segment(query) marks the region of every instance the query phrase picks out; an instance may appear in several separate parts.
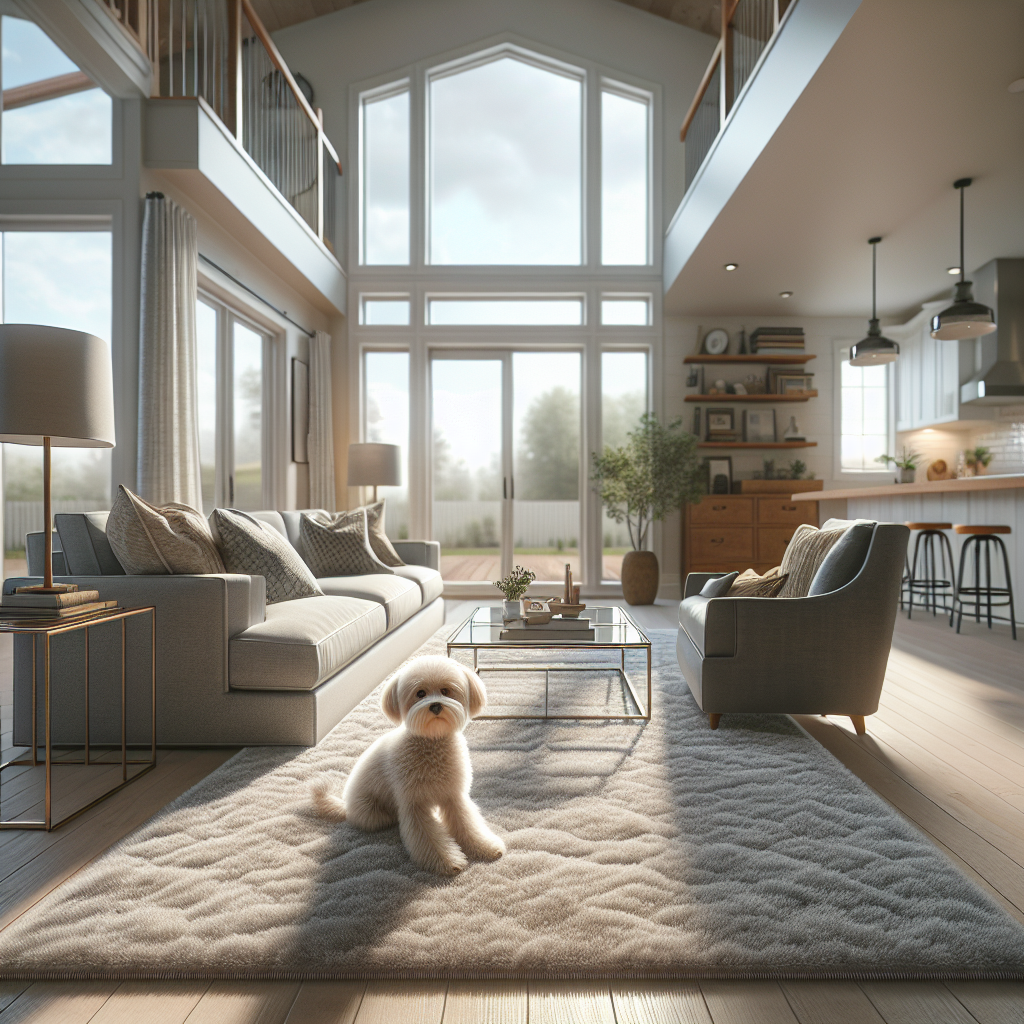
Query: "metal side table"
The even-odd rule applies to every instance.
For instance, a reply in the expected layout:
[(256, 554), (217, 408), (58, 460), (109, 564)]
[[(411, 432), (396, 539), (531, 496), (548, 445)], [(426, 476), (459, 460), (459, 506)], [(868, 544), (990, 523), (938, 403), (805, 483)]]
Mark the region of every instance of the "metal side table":
[[(155, 606), (126, 609), (113, 609), (68, 622), (29, 623), (22, 620), (0, 620), (0, 632), (32, 637), (32, 738), (31, 753), (0, 762), (0, 771), (14, 767), (43, 768), (45, 773), (43, 805), (44, 813), (41, 819), (16, 818), (0, 821), (0, 829), (30, 829), (50, 831), (87, 810), (150, 771), (156, 764), (155, 723), (156, 709), (155, 638)], [(104, 754), (117, 751), (117, 744), (93, 744), (90, 729), (89, 672), (89, 641), (91, 628), (120, 622), (121, 658), (120, 703), (120, 760), (103, 760)], [(84, 629), (84, 743), (54, 745), (51, 724), (53, 699), (51, 683), (52, 643), (54, 638)], [(131, 617), (150, 615), (150, 698), (151, 702), (149, 758), (132, 758), (128, 756), (127, 727), (127, 673), (126, 624)], [(86, 768), (122, 769), (114, 773), (114, 784), (58, 820), (53, 819), (53, 769), (77, 765)], [(41, 647), (43, 662), (44, 738), (42, 761), (39, 756), (38, 715), (38, 661)], [(82, 754), (77, 757), (67, 757), (62, 753), (65, 749)], [(131, 766), (142, 766), (140, 770), (128, 773)], [(0, 799), (5, 795), (0, 784)]]

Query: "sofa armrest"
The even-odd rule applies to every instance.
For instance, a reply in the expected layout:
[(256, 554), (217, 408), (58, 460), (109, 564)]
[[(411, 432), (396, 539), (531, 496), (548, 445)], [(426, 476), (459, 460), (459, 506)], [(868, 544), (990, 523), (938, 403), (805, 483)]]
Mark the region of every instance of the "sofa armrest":
[(684, 582), (683, 599), (693, 596), (698, 595), (705, 584), (710, 580), (715, 579), (728, 574), (723, 572), (715, 573), (688, 573)]
[(440, 543), (436, 541), (422, 540), (401, 540), (392, 542), (392, 546), (405, 563), (427, 567), (439, 571), (440, 567)]
[[(42, 576), (45, 559), (45, 535), (43, 531), (37, 531), (26, 534), (26, 553), (28, 572), (34, 576)], [(52, 553), (51, 560), (53, 576), (68, 575), (68, 569), (65, 555), (61, 548), (59, 536), (54, 530), (52, 536)]]

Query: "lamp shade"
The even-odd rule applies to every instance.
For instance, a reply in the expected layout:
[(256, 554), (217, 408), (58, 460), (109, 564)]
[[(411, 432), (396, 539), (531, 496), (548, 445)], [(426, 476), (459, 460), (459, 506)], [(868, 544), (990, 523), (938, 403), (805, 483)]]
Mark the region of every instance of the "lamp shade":
[(377, 443), (359, 443), (348, 445), (348, 475), (347, 482), (349, 486), (399, 486), (401, 482), (401, 448), (396, 445)]
[(54, 447), (110, 448), (115, 446), (114, 412), (111, 357), (105, 341), (89, 334), (56, 327), (20, 324), (2, 324), (0, 328), (0, 441), (41, 447), (46, 436)]
[(931, 323), (931, 337), (940, 340), (962, 340), (983, 336), (997, 330), (993, 309), (974, 301), (971, 281), (960, 281), (956, 287), (955, 300), (952, 305), (933, 317)]
[(899, 355), (899, 345), (881, 334), (878, 320), (874, 318), (870, 321), (868, 336), (851, 347), (849, 363), (854, 366), (867, 366), (878, 365), (896, 361)]

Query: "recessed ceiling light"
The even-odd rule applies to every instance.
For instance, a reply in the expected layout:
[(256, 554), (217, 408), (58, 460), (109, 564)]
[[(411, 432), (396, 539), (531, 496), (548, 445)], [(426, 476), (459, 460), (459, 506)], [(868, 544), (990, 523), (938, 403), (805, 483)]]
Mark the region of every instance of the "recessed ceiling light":
[(737, 263), (726, 263), (723, 268), (727, 271), (734, 271), (739, 268)]
[(781, 298), (787, 299), (793, 296), (793, 292), (787, 290), (779, 293)]
[(960, 267), (956, 266), (947, 268), (947, 274), (952, 275), (958, 275), (960, 272)]
[(1024, 78), (1020, 78), (1010, 83), (1007, 90), (1011, 93), (1019, 93), (1024, 92)]

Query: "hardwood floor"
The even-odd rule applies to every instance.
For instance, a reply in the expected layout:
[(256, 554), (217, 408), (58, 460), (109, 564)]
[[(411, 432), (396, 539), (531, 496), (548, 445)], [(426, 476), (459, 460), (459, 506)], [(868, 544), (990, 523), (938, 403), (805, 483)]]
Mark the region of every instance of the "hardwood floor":
[[(484, 983), (85, 982), (67, 983), (0, 982), (0, 1024), (39, 1022), (62, 1024), (381, 1024), (564, 1024), (832, 1024), (925, 1024), (1024, 1024), (1024, 982), (856, 982), (546, 983), (525, 981)], [(1010, 641), (1008, 630), (965, 624), (961, 636), (931, 616), (908, 620), (899, 616), (879, 713), (867, 719), (868, 735), (857, 737), (849, 720), (796, 716), (797, 722), (875, 790), (1024, 924), (1024, 645)], [(162, 750), (157, 770), (53, 833), (0, 832), (0, 929), (231, 755), (233, 750)], [(0, 748), (11, 746), (11, 696), (8, 637), (0, 636)], [(675, 605), (666, 602), (631, 611), (641, 628), (675, 628)], [(474, 603), (447, 602), (447, 621), (460, 622)]]

